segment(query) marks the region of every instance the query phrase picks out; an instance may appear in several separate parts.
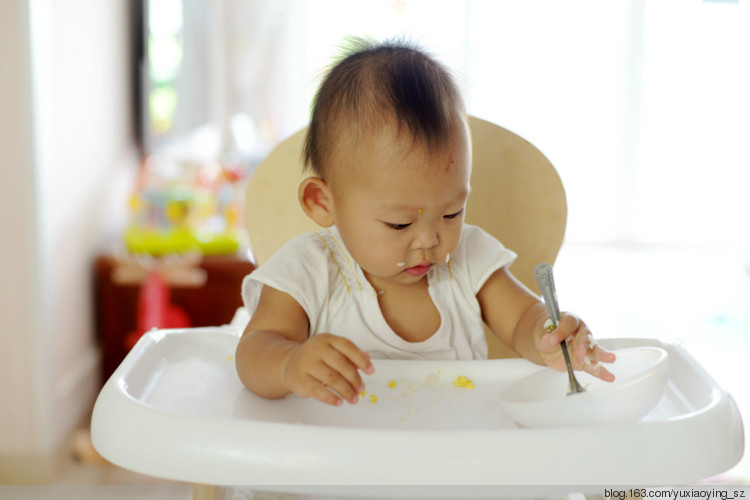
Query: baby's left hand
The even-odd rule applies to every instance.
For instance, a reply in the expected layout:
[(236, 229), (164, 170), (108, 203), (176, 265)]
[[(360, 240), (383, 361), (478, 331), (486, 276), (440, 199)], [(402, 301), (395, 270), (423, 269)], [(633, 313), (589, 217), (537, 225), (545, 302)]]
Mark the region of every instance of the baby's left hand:
[(566, 370), (565, 362), (560, 343), (566, 339), (571, 362), (574, 370), (582, 370), (605, 381), (611, 382), (616, 377), (600, 363), (611, 363), (615, 361), (615, 354), (597, 345), (590, 331), (584, 322), (576, 315), (569, 313), (561, 313), (561, 318), (557, 328), (548, 333), (543, 327), (534, 337), (535, 346), (539, 352), (545, 364), (554, 369), (562, 371)]

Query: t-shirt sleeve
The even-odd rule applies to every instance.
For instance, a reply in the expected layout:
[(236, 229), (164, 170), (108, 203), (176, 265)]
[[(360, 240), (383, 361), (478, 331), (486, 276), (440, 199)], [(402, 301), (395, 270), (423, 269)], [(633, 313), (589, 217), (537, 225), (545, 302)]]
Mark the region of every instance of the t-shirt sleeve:
[(266, 262), (244, 278), (242, 286), (242, 299), (247, 312), (252, 316), (257, 307), (262, 287), (266, 285), (288, 294), (297, 301), (306, 313), (310, 322), (311, 331), (315, 331), (315, 326), (319, 312), (323, 308), (328, 286), (327, 275), (327, 258), (321, 246), (319, 238), (311, 233), (297, 237), (286, 244)]
[(476, 295), (491, 275), (497, 270), (513, 263), (517, 256), (515, 252), (503, 246), (499, 241), (479, 227), (466, 224), (464, 228), (459, 246), (456, 251), (455, 259), (458, 265), (462, 267), (472, 292)]

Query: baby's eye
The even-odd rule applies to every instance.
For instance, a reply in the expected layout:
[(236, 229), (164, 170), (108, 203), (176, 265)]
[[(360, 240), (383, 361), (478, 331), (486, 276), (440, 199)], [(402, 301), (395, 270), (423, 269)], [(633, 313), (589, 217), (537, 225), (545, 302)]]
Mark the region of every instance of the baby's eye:
[(396, 230), (403, 230), (407, 228), (412, 224), (410, 223), (401, 224), (393, 223), (386, 223), (388, 222), (384, 223), (390, 228)]
[(446, 219), (453, 219), (457, 217), (463, 213), (464, 209), (462, 207), (462, 209), (455, 213), (446, 215), (443, 217)]

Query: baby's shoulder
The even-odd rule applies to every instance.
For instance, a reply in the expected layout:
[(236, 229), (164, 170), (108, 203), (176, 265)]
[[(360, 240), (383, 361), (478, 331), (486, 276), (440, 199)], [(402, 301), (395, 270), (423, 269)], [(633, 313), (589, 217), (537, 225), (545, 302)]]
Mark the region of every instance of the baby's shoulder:
[(314, 266), (318, 266), (327, 262), (335, 255), (332, 239), (325, 230), (305, 233), (298, 236), (287, 242), (273, 257), (285, 260), (292, 259), (297, 263)]
[(347, 263), (351, 263), (351, 258), (348, 254), (335, 229), (325, 228), (321, 230), (300, 235), (287, 242), (269, 261), (273, 266), (274, 270), (290, 275), (295, 279), (304, 280), (312, 280), (318, 283), (334, 282), (336, 276), (343, 271), (349, 271)]
[(456, 250), (457, 258), (460, 254), (469, 255), (476, 250), (480, 250), (488, 246), (493, 248), (502, 247), (504, 246), (493, 236), (480, 227), (475, 225), (468, 224), (464, 224), (459, 244)]
[(285, 243), (278, 252), (273, 256), (280, 255), (284, 256), (296, 254), (323, 255), (322, 250), (324, 246), (317, 232), (307, 232), (297, 236)]
[(462, 228), (462, 240), (471, 239), (479, 237), (484, 237), (488, 236), (492, 239), (492, 236), (479, 226), (471, 224), (465, 223)]
[(314, 291), (326, 286), (330, 280), (330, 276), (334, 275), (331, 253), (329, 249), (330, 244), (325, 241), (325, 237), (317, 232), (300, 234), (287, 242), (265, 262), (260, 263), (259, 267), (251, 274), (252, 279), (262, 282), (288, 293), (292, 290), (301, 290)]
[(478, 291), (489, 276), (498, 268), (509, 265), (515, 260), (516, 255), (513, 251), (508, 249), (496, 238), (478, 226), (466, 224), (463, 229), (460, 242), (450, 260), (451, 269), (458, 282), (464, 284), (474, 293)]

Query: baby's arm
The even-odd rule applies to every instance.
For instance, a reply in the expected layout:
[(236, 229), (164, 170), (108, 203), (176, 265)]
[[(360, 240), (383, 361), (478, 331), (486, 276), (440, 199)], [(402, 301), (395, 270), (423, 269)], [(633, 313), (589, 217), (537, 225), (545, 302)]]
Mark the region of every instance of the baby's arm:
[(567, 338), (571, 338), (568, 345), (574, 369), (582, 369), (595, 376), (607, 381), (614, 381), (614, 376), (598, 362), (612, 363), (615, 359), (615, 355), (595, 344), (588, 328), (581, 319), (571, 313), (562, 313), (558, 328), (547, 333), (543, 325), (549, 317), (544, 304), (538, 297), (521, 283), (504, 267), (494, 273), (483, 286), (477, 295), (483, 314), (483, 318), (495, 335), (526, 359), (560, 370), (565, 370), (565, 363), (559, 344)]
[(364, 386), (358, 370), (372, 374), (373, 368), (368, 355), (360, 350), (348, 339), (328, 334), (318, 334), (308, 339), (309, 321), (303, 308), (289, 295), (268, 286), (264, 286), (257, 306), (241, 338), (236, 351), (236, 367), (241, 381), (250, 391), (267, 398), (280, 398), (292, 393), (304, 397), (310, 396), (332, 405), (340, 405), (343, 399), (355, 404)]

